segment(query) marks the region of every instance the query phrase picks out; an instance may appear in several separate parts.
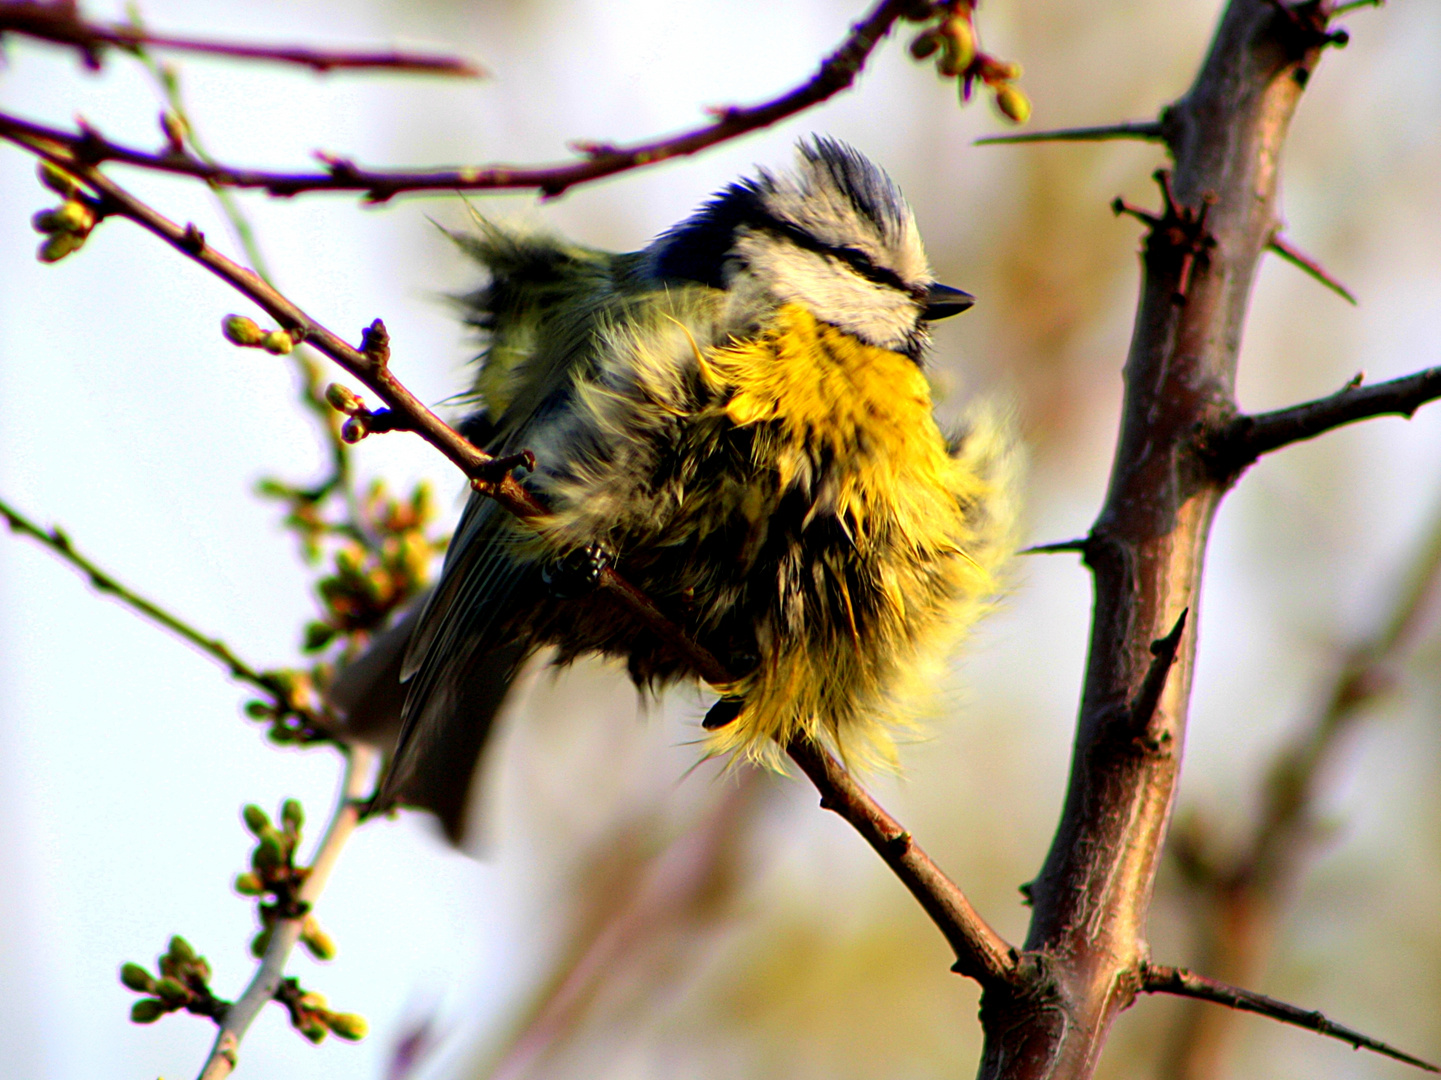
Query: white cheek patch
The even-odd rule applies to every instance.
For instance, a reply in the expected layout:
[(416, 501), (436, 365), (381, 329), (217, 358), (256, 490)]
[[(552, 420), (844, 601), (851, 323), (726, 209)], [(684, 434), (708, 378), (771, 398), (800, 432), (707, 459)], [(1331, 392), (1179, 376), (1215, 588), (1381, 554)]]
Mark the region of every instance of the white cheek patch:
[(742, 231), (733, 250), (749, 267), (743, 274), (781, 303), (798, 302), (807, 306), (818, 319), (836, 326), (872, 344), (901, 351), (914, 337), (920, 313), (914, 301), (897, 289), (868, 280), (832, 259), (762, 233)]

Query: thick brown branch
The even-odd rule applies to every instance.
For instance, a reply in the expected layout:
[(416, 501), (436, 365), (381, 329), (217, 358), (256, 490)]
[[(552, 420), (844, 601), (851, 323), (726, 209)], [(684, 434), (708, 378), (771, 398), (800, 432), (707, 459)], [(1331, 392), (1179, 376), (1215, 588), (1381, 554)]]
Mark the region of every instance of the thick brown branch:
[(760, 105), (714, 109), (714, 122), (680, 134), (626, 146), (587, 145), (583, 161), (539, 167), (496, 165), (445, 170), (387, 171), (363, 169), (343, 158), (323, 157), (328, 167), (323, 172), (279, 173), (228, 167), (186, 155), (152, 153), (110, 142), (91, 131), (71, 133), (0, 114), (0, 135), (14, 140), (42, 140), (92, 164), (117, 161), (153, 170), (197, 177), (218, 186), (261, 189), (279, 197), (314, 191), (361, 192), (371, 202), (383, 202), (402, 192), (534, 189), (551, 198), (576, 185), (696, 152), (769, 126), (820, 103), (852, 85), (873, 49), (902, 15), (915, 9), (915, 0), (883, 0), (855, 26), (840, 47), (823, 62), (811, 79), (780, 97)]
[(321, 50), (299, 46), (275, 46), (222, 42), (150, 33), (134, 26), (93, 22), (83, 18), (73, 0), (0, 0), (0, 39), (8, 32), (79, 49), (90, 67), (98, 67), (102, 50), (112, 47), (130, 50), (142, 47), (208, 54), (240, 59), (278, 62), (305, 66), (320, 72), (345, 69), (375, 69), (479, 78), (483, 71), (470, 62), (459, 58), (392, 51)]
[[(272, 286), (215, 250), (192, 225), (181, 228), (110, 180), (93, 165), (75, 159), (66, 148), (22, 138), (12, 140), (73, 174), (97, 193), (106, 212), (135, 221), (260, 305), (284, 327), (335, 361), (381, 397), (404, 424), (442, 452), (470, 478), (472, 486), (524, 520), (544, 513), (544, 509), (510, 473), (495, 477), (496, 460), (473, 446), (415, 398), (389, 370), (389, 340), (379, 319), (365, 331), (361, 350), (353, 347), (314, 320)], [(958, 889), (911, 838), (822, 747), (798, 741), (785, 748), (819, 788), (827, 805), (853, 824), (892, 867), (956, 949), (957, 970), (990, 985), (1005, 983), (1015, 963), (1010, 948), (979, 916)], [(734, 681), (727, 667), (611, 567), (602, 572), (600, 585), (687, 658), (702, 679), (719, 684)]]
[(1355, 381), (1328, 397), (1279, 410), (1234, 418), (1203, 437), (1201, 451), (1218, 475), (1232, 478), (1255, 462), (1261, 455), (1317, 436), (1347, 424), (1384, 415), (1399, 415), (1409, 419), (1422, 406), (1441, 397), (1441, 365), (1385, 382), (1364, 386)]
[(1163, 993), (1199, 999), (1225, 1005), (1233, 1009), (1252, 1012), (1348, 1043), (1357, 1049), (1366, 1049), (1430, 1072), (1441, 1072), (1438, 1067), (1355, 1030), (1333, 1022), (1318, 1011), (1308, 1011), (1285, 1002), (1201, 976), (1185, 969), (1160, 965), (1147, 965), (1140, 989), (1147, 993)]

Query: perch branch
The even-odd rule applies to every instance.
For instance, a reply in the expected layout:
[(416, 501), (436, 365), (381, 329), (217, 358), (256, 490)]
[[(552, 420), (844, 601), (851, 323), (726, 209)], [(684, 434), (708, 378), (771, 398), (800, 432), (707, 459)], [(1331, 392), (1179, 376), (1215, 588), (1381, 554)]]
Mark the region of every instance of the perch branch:
[[(98, 194), (105, 212), (136, 222), (261, 306), (284, 327), (335, 361), (382, 398), (402, 423), (437, 448), (466, 474), (475, 490), (493, 498), (523, 521), (544, 514), (545, 510), (508, 470), (497, 475), (500, 462), (473, 446), (414, 397), (389, 370), (389, 340), (379, 319), (368, 329), (358, 350), (308, 316), (270, 284), (215, 250), (192, 226), (180, 227), (110, 180), (93, 165), (75, 159), (66, 148), (15, 138), (17, 143), (75, 175)], [(888, 816), (829, 753), (814, 744), (796, 740), (785, 749), (816, 784), (828, 806), (854, 825), (916, 896), (957, 951), (957, 970), (987, 983), (1008, 981), (1015, 963), (1008, 945), (980, 918), (963, 895), (894, 819)], [(611, 567), (602, 570), (599, 585), (683, 655), (706, 681), (723, 684), (734, 680), (725, 666)]]
[(276, 46), (214, 41), (151, 33), (133, 25), (94, 22), (83, 18), (74, 0), (0, 0), (0, 38), (11, 32), (79, 50), (90, 68), (98, 68), (103, 51), (111, 47), (131, 51), (143, 47), (306, 66), (320, 73), (346, 69), (382, 69), (394, 71), (479, 78), (484, 72), (469, 61), (452, 57), (389, 51), (320, 50), (297, 46)]
[(1365, 386), (1356, 379), (1328, 397), (1274, 411), (1234, 418), (1202, 437), (1201, 451), (1219, 475), (1234, 477), (1255, 462), (1261, 455), (1320, 435), (1346, 424), (1385, 415), (1399, 415), (1409, 419), (1422, 406), (1441, 397), (1441, 365), (1388, 381)]
[[(304, 921), (304, 916), (278, 919), (253, 979), (240, 998), (227, 1009), (212, 1049), (199, 1074), (199, 1080), (222, 1080), (232, 1072), (237, 1064), (240, 1044), (250, 1024), (281, 987), (289, 956), (300, 939)], [(378, 755), (375, 749), (357, 743), (348, 749), (338, 803), (296, 898), (309, 910), (319, 898), (344, 847), (360, 821), (360, 809), (368, 793)]]
[(77, 159), (94, 165), (109, 160), (159, 171), (196, 177), (218, 186), (262, 189), (280, 197), (315, 191), (361, 191), (370, 202), (383, 202), (402, 192), (538, 189), (546, 197), (555, 197), (576, 185), (696, 152), (772, 125), (824, 101), (852, 85), (873, 49), (903, 15), (915, 9), (915, 0), (883, 0), (856, 24), (841, 46), (827, 58), (809, 80), (774, 100), (753, 106), (731, 106), (713, 110), (713, 122), (677, 135), (624, 146), (593, 144), (583, 146), (583, 161), (539, 167), (501, 165), (444, 170), (368, 170), (342, 158), (322, 156), (326, 170), (308, 173), (279, 173), (228, 167), (187, 154), (152, 153), (107, 141), (89, 128), (76, 134), (0, 114), (0, 135), (18, 142), (22, 137), (66, 148)]
[(1168, 994), (1198, 999), (1225, 1005), (1236, 1010), (1252, 1012), (1348, 1043), (1357, 1049), (1365, 1049), (1433, 1073), (1441, 1072), (1441, 1068), (1352, 1029), (1331, 1021), (1319, 1011), (1308, 1011), (1280, 1000), (1232, 986), (1197, 974), (1186, 969), (1161, 965), (1147, 965), (1143, 972), (1142, 992)]

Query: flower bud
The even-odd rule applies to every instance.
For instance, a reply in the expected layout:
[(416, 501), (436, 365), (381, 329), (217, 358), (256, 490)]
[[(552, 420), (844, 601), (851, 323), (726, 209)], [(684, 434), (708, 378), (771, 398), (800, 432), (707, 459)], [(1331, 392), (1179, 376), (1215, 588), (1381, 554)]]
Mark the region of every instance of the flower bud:
[(120, 970), (120, 981), (129, 989), (140, 992), (152, 992), (156, 984), (151, 974), (143, 966), (133, 963), (125, 963)]
[(60, 229), (78, 233), (88, 233), (96, 223), (95, 211), (88, 205), (77, 199), (68, 199), (52, 214)]
[(364, 439), (368, 432), (364, 424), (359, 417), (352, 416), (341, 426), (341, 439), (348, 444), (355, 444)]
[(182, 937), (178, 935), (173, 935), (169, 943), (168, 956), (177, 963), (183, 964), (196, 962), (197, 955), (191, 945)]
[(40, 245), (37, 254), (39, 260), (46, 263), (53, 263), (58, 261), (83, 246), (85, 238), (81, 235), (71, 232), (56, 232)]
[(302, 925), (301, 940), (316, 960), (325, 961), (333, 960), (337, 954), (338, 950), (333, 938), (323, 930), (313, 916), (306, 916)]
[(944, 40), (945, 52), (937, 67), (942, 74), (951, 77), (959, 76), (970, 67), (975, 58), (975, 43), (973, 29), (969, 20), (955, 15), (944, 23), (941, 30)]
[(227, 339), (238, 346), (247, 347), (253, 347), (258, 345), (263, 341), (265, 334), (253, 320), (239, 315), (229, 315), (222, 321), (222, 332)]
[(331, 383), (327, 388), (325, 394), (327, 402), (338, 411), (349, 414), (364, 406), (361, 399), (346, 386), (336, 383)]
[(265, 334), (261, 340), (261, 347), (274, 355), (283, 355), (288, 354), (293, 350), (294, 341), (290, 334), (283, 330), (275, 330)]
[(364, 1038), (368, 1033), (368, 1022), (361, 1015), (345, 1013), (332, 1013), (327, 1018), (328, 1024), (331, 1030), (337, 1037), (350, 1041), (357, 1041)]
[(335, 628), (325, 623), (313, 621), (306, 626), (302, 648), (305, 652), (313, 652), (322, 649), (334, 639), (337, 632)]
[(132, 1023), (145, 1024), (153, 1023), (168, 1011), (160, 1000), (152, 998), (143, 998), (132, 1005), (130, 1016)]
[(32, 215), (31, 224), (34, 231), (44, 234), (51, 234), (62, 231), (62, 226), (55, 210), (41, 210)]
[(272, 938), (272, 928), (266, 927), (259, 931), (251, 941), (250, 948), (252, 955), (257, 959), (263, 957)]
[(1012, 83), (1008, 82), (1001, 85), (996, 91), (996, 103), (999, 110), (1012, 121), (1018, 124), (1026, 123), (1031, 114), (1031, 104), (1025, 93)]

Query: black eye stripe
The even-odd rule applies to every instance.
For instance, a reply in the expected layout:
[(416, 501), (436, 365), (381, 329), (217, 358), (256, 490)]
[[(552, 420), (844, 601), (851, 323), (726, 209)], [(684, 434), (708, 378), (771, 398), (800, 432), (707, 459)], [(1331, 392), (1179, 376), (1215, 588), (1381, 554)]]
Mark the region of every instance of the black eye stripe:
[(760, 220), (755, 222), (754, 226), (784, 238), (803, 249), (830, 257), (845, 264), (861, 276), (875, 283), (901, 291), (917, 301), (923, 301), (926, 295), (926, 288), (908, 285), (899, 275), (889, 268), (876, 265), (867, 254), (855, 248), (827, 244), (796, 226), (780, 219), (767, 215)]

